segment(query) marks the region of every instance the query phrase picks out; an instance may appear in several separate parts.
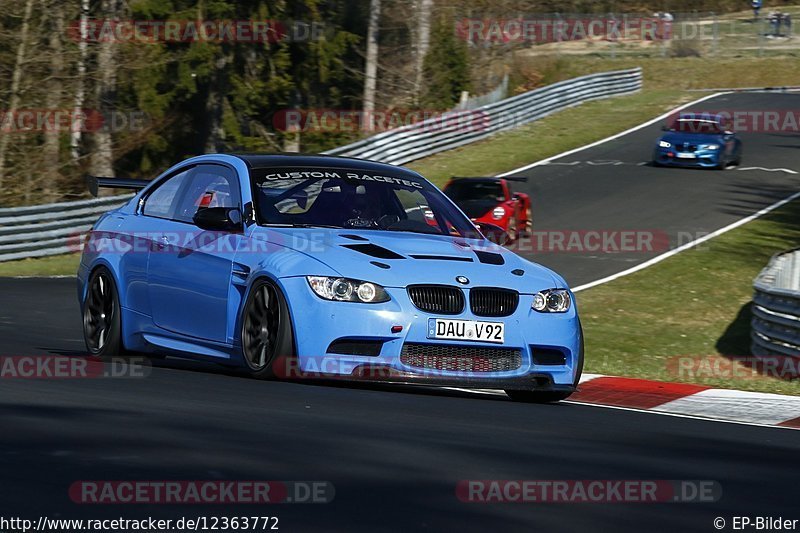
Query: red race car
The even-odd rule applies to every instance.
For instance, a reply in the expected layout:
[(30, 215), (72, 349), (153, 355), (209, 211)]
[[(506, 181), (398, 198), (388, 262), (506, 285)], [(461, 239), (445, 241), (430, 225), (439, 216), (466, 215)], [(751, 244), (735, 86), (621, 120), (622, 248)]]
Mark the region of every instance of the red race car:
[(443, 192), (456, 203), (461, 210), (476, 223), (489, 223), (501, 227), (508, 235), (509, 240), (514, 241), (531, 233), (533, 225), (530, 197), (524, 193), (514, 191), (511, 184), (515, 182), (525, 182), (528, 178), (520, 177), (453, 177), (446, 185)]

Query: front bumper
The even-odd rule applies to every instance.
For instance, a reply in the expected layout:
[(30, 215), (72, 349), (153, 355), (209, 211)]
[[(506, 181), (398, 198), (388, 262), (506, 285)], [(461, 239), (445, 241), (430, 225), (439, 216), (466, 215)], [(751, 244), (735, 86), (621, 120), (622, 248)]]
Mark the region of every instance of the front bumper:
[[(721, 153), (720, 149), (714, 150), (701, 149), (690, 152), (678, 152), (673, 149), (663, 148), (656, 148), (653, 156), (653, 160), (660, 165), (682, 167), (705, 168), (712, 168), (718, 166), (720, 161)], [(694, 157), (679, 157), (686, 154), (690, 155)]]
[[(460, 315), (433, 315), (417, 309), (410, 300), (404, 288), (386, 288), (392, 300), (381, 304), (367, 304), (325, 301), (314, 294), (303, 276), (278, 280), (287, 296), (294, 327), (296, 358), (278, 363), (277, 374), (283, 377), (306, 378), (310, 377), (348, 379), (400, 383), (525, 390), (574, 390), (575, 376), (579, 363), (582, 342), (579, 323), (574, 304), (567, 313), (551, 314), (539, 313), (530, 309), (533, 295), (520, 295), (518, 308), (511, 316), (499, 318), (474, 316), (468, 306)], [(510, 370), (494, 371), (452, 370), (408, 365), (400, 358), (405, 344), (451, 349), (469, 352), (471, 348), (485, 350), (494, 347), (519, 352), (520, 365)], [(428, 318), (442, 318), (499, 322), (505, 322), (505, 339), (502, 345), (455, 340), (436, 340), (427, 338)], [(330, 352), (331, 344), (342, 339), (378, 343), (379, 348), (374, 355), (357, 355)], [(543, 361), (539, 353), (562, 354), (564, 359)], [(464, 288), (465, 296), (469, 301), (468, 288)]]

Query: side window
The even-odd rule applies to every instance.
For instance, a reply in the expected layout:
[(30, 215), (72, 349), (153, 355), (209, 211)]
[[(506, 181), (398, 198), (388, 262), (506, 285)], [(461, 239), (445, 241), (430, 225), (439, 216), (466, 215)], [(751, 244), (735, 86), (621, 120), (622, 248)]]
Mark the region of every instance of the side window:
[(213, 207), (219, 207), (232, 208), (239, 207), (240, 203), (238, 184), (234, 172), (226, 167), (215, 165), (202, 165), (196, 168), (184, 190), (173, 217), (177, 221), (192, 222), (194, 215), (201, 209)]
[(144, 215), (162, 218), (171, 218), (177, 203), (178, 194), (192, 169), (188, 169), (175, 175), (168, 179), (160, 185), (147, 197), (143, 210)]

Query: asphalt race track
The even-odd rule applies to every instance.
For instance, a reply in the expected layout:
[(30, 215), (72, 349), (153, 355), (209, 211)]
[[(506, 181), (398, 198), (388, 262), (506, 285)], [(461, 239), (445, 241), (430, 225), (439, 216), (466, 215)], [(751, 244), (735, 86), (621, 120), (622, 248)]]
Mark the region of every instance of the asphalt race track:
[[(546, 238), (543, 242), (552, 242), (549, 234), (566, 230), (611, 232), (615, 230), (650, 232), (668, 235), (672, 246), (684, 244), (697, 237), (730, 224), (800, 190), (800, 134), (769, 132), (740, 132), (744, 150), (742, 166), (724, 170), (658, 168), (650, 165), (653, 144), (660, 134), (664, 120), (630, 134), (519, 173), (529, 179), (528, 184), (520, 184), (519, 189), (531, 195), (535, 232), (541, 232)], [(625, 270), (666, 250), (613, 253), (537, 253), (529, 250), (539, 250), (534, 242), (520, 245), (521, 254), (559, 271), (573, 287)], [(716, 97), (689, 108), (683, 112), (734, 111), (797, 111), (800, 107), (800, 94), (738, 93)]]
[[(544, 406), (517, 404), (500, 397), (441, 390), (257, 381), (217, 366), (170, 359), (158, 361), (144, 379), (4, 380), (0, 384), (0, 515), (27, 517), (128, 518), (277, 515), (283, 531), (396, 531), (401, 529), (491, 531), (714, 531), (713, 519), (745, 515), (797, 518), (797, 472), (800, 432), (567, 404)], [(660, 229), (677, 239), (678, 232), (713, 231), (797, 191), (799, 176), (781, 171), (741, 170), (711, 171), (675, 170), (636, 165), (649, 159), (657, 125), (604, 144), (529, 170), (537, 230)], [(68, 498), (69, 485), (80, 480), (218, 480), (319, 480), (332, 482), (337, 492), (333, 503), (260, 506), (76, 505)], [(560, 480), (621, 479), (715, 480), (722, 487), (722, 498), (716, 503), (602, 504), (469, 504), (456, 499), (456, 483), (470, 479)], [(1, 279), (0, 284), (0, 355), (84, 354), (73, 279)], [(588, 282), (632, 266), (651, 255), (631, 254), (537, 254), (537, 259), (560, 270), (573, 285)], [(800, 169), (800, 136), (745, 132), (743, 167)], [(703, 104), (703, 109), (800, 109), (800, 95), (738, 94)]]

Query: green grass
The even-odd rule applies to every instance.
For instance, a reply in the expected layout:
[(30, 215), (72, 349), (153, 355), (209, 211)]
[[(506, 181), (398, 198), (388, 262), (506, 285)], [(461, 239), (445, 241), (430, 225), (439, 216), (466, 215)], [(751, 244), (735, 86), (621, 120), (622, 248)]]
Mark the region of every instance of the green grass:
[[(576, 297), (586, 335), (586, 372), (637, 377), (667, 381), (693, 382), (718, 387), (800, 395), (800, 380), (790, 381), (760, 375), (739, 364), (735, 364), (735, 377), (716, 377), (707, 369), (730, 362), (724, 356), (750, 356), (750, 302), (753, 292), (752, 281), (774, 253), (796, 247), (800, 237), (800, 201), (795, 201), (761, 218), (646, 269), (603, 285), (578, 293)], [(698, 372), (680, 372), (679, 357), (699, 358), (708, 365)]]
[(80, 258), (80, 254), (68, 254), (32, 259), (26, 259), (0, 263), (0, 277), (15, 276), (42, 276), (65, 275), (75, 275), (77, 271)]

